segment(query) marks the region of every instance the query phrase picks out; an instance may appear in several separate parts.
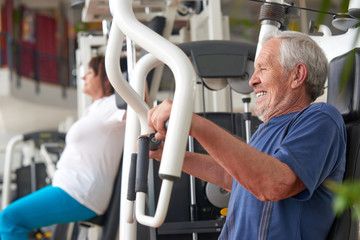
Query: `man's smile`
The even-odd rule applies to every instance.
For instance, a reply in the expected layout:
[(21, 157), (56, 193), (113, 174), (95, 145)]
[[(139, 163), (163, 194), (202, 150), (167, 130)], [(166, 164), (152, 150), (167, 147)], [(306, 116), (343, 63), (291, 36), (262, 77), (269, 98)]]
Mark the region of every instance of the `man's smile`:
[(256, 97), (259, 98), (264, 96), (268, 93), (263, 91), (261, 92), (256, 93)]

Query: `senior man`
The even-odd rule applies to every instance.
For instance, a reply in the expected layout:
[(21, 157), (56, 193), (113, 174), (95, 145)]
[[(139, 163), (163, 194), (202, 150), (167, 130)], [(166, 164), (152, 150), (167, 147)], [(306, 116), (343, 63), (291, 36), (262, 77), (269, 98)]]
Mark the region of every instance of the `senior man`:
[[(328, 62), (321, 48), (308, 36), (300, 32), (280, 31), (266, 37), (262, 48), (254, 64), (255, 71), (249, 83), (253, 88), (257, 98), (256, 102), (255, 113), (263, 122), (247, 144), (203, 117), (193, 114), (189, 135), (195, 138), (207, 151), (208, 155), (186, 152), (183, 167), (183, 171), (231, 191), (227, 220), (218, 239), (274, 239), (278, 240), (315, 239), (326, 239), (335, 216), (332, 210), (333, 195), (323, 186), (327, 178), (341, 183), (344, 174), (346, 145), (346, 130), (341, 114), (331, 105), (324, 103), (312, 103), (322, 94), (328, 71)], [(156, 137), (163, 140), (166, 136), (165, 121), (169, 118), (172, 104), (168, 100), (149, 111), (148, 125), (158, 132)], [(161, 160), (162, 149), (152, 151), (150, 157)]]

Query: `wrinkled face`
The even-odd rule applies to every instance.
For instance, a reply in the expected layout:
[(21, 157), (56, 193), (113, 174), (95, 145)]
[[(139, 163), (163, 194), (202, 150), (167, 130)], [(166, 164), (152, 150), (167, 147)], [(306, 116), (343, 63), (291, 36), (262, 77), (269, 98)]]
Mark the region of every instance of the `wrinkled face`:
[(267, 122), (273, 117), (285, 114), (289, 105), (289, 103), (292, 98), (290, 83), (288, 79), (289, 74), (284, 71), (278, 59), (280, 53), (279, 49), (281, 41), (280, 39), (271, 39), (264, 44), (254, 64), (255, 71), (249, 83), (254, 89), (257, 98), (256, 103), (255, 111), (257, 115), (262, 121)]
[(88, 68), (87, 72), (85, 74), (82, 78), (84, 81), (83, 89), (83, 93), (87, 94), (95, 100), (100, 98), (103, 97), (103, 93), (102, 88), (100, 75), (98, 75), (96, 76), (94, 71), (92, 68)]

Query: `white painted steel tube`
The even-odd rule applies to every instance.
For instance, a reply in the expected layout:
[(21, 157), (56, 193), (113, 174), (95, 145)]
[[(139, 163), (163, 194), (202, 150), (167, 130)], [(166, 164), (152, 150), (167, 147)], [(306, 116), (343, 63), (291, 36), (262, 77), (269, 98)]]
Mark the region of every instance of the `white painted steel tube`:
[[(133, 221), (134, 211), (134, 202), (127, 200), (129, 173), (131, 158), (132, 153), (136, 153), (136, 144), (137, 138), (140, 132), (140, 126), (137, 115), (130, 105), (128, 105), (127, 110), (125, 137), (123, 159), (122, 167), (121, 196), (120, 208), (119, 233), (119, 239), (124, 240), (129, 240), (136, 239), (136, 235), (137, 233), (136, 229), (137, 225), (136, 221)], [(133, 218), (129, 219), (126, 218)]]
[[(140, 216), (138, 220), (140, 223), (152, 227), (158, 227), (164, 222), (166, 215), (169, 203), (171, 193), (172, 185), (173, 185), (172, 181), (164, 180), (161, 187), (157, 209), (154, 217), (145, 216), (145, 204), (146, 194), (141, 192), (137, 193), (136, 198), (136, 216)], [(132, 87), (136, 92), (141, 93), (144, 91), (145, 81), (146, 77), (150, 70), (156, 67), (162, 63), (152, 55), (148, 54), (140, 59), (133, 70), (132, 81)], [(125, 216), (128, 223), (133, 223), (133, 202), (127, 201), (127, 208), (125, 209), (126, 213)], [(141, 125), (141, 134), (145, 134), (150, 132), (151, 130), (147, 124), (146, 119), (140, 119)], [(145, 114), (139, 114), (139, 117), (147, 115)]]
[[(122, 89), (121, 82), (124, 83), (118, 66), (113, 65), (117, 64), (120, 57), (119, 51), (114, 51), (118, 47), (112, 39), (123, 39), (123, 32), (134, 41), (161, 61), (168, 65), (174, 74), (176, 85), (176, 89), (168, 129), (167, 140), (165, 144), (159, 172), (164, 179), (160, 193), (158, 205), (154, 217), (146, 216), (144, 211), (140, 210), (145, 207), (145, 193), (138, 193), (136, 203), (136, 216), (138, 221), (143, 224), (154, 227), (161, 225), (165, 218), (171, 193), (173, 182), (165, 179), (167, 178), (172, 180), (180, 177), (188, 134), (192, 115), (192, 109), (196, 83), (196, 76), (191, 63), (183, 52), (178, 48), (162, 37), (140, 23), (135, 17), (132, 10), (132, 1), (123, 0), (119, 1), (112, 0), (109, 5), (112, 6), (114, 16), (113, 25), (118, 25), (121, 31), (114, 27), (110, 33), (107, 54), (106, 59), (107, 71), (110, 81), (114, 87), (125, 100), (133, 107), (136, 112), (144, 113), (131, 104), (139, 100), (137, 93), (133, 98), (134, 92), (131, 88)], [(139, 116), (141, 122), (144, 116)]]
[[(160, 65), (164, 64), (156, 58), (151, 54), (148, 54), (139, 59), (133, 70), (132, 79), (132, 86), (136, 92), (140, 92), (140, 93), (144, 94), (145, 90), (145, 87), (146, 77), (151, 70)], [(148, 126), (147, 121), (147, 117), (148, 109), (147, 107), (146, 112), (142, 113), (137, 112), (140, 121), (141, 127), (141, 134), (147, 134), (151, 132), (153, 130)]]
[(59, 147), (59, 144), (57, 143), (42, 143), (40, 147), (40, 153), (44, 160), (46, 167), (46, 171), (49, 177), (52, 179), (56, 170), (56, 165), (52, 160), (46, 148), (47, 147)]
[(3, 187), (2, 185), (2, 209), (5, 209), (10, 203), (10, 199), (11, 191), (10, 186), (11, 188), (11, 168), (12, 162), (13, 150), (16, 144), (22, 141), (23, 141), (23, 135), (16, 135), (10, 139), (6, 147), (5, 157), (4, 164)]
[[(138, 192), (136, 195), (136, 215), (138, 220), (141, 224), (156, 228), (160, 226), (165, 220), (169, 204), (173, 182), (165, 179), (163, 180), (160, 192), (159, 199), (157, 206), (157, 210), (154, 216), (150, 217), (145, 215), (145, 206), (146, 194), (142, 192)], [(144, 91), (145, 81), (146, 77), (150, 70), (158, 66), (161, 62), (150, 54), (148, 54), (140, 59), (136, 65), (133, 71), (132, 80), (132, 86), (136, 92), (142, 93)], [(126, 213), (125, 215), (127, 223), (133, 223), (133, 202), (127, 201), (127, 208), (125, 209)], [(150, 132), (151, 130), (147, 124), (146, 119), (140, 119), (141, 125), (141, 134), (145, 134)], [(139, 114), (139, 116), (143, 116), (146, 114)]]
[(175, 78), (176, 88), (171, 115), (169, 122), (168, 132), (160, 167), (159, 174), (163, 177), (172, 177), (176, 178), (180, 177), (185, 149), (192, 115), (193, 102), (196, 84), (196, 74), (190, 61), (182, 50), (177, 47), (164, 38), (159, 35), (142, 24), (136, 19), (132, 10), (132, 1), (124, 0), (115, 1), (111, 0), (114, 7), (114, 16), (116, 23), (122, 31), (134, 41), (147, 51), (151, 53), (162, 62), (169, 66)]
[(124, 214), (126, 222), (130, 224), (134, 223), (134, 210), (133, 212), (134, 206), (134, 201), (131, 201), (127, 200), (126, 205), (127, 205), (127, 209), (125, 209), (126, 211), (125, 216)]
[(263, 44), (263, 39), (267, 34), (278, 31), (279, 29), (278, 27), (273, 25), (267, 24), (262, 24), (260, 29), (258, 41), (256, 52), (256, 53), (255, 57), (257, 58), (262, 47), (264, 43)]
[[(156, 228), (160, 226), (165, 220), (169, 204), (173, 183), (174, 182), (164, 179), (162, 183), (160, 191), (159, 198), (155, 214), (153, 217), (147, 216), (145, 214), (145, 208), (146, 194), (142, 192), (136, 193), (136, 208), (135, 206), (136, 214), (136, 218), (141, 224)], [(147, 54), (138, 61), (134, 69), (132, 77), (133, 85), (134, 89), (140, 88), (140, 87), (145, 85), (145, 80), (150, 70), (162, 64), (160, 61), (151, 54)], [(142, 134), (149, 133), (151, 130), (147, 124), (141, 126), (141, 130)], [(146, 122), (145, 118), (144, 121), (140, 120), (140, 122)]]
[[(129, 84), (122, 74), (119, 63), (120, 59), (122, 42), (125, 36), (118, 27), (116, 23), (116, 19), (114, 19), (111, 27), (105, 57), (105, 65), (107, 74), (110, 82), (114, 88), (128, 104), (127, 113), (126, 133), (125, 137), (124, 154), (123, 162), (122, 177), (120, 222), (120, 239), (136, 239), (136, 224), (133, 220), (134, 212), (134, 202), (130, 201), (126, 199), (128, 186), (128, 180), (130, 165), (131, 154), (137, 150), (135, 146), (137, 137), (140, 132), (140, 128), (138, 118), (144, 119), (147, 115), (148, 107), (143, 100), (143, 99)], [(135, 113), (139, 114), (137, 117)]]
[(121, 48), (124, 35), (117, 26), (115, 18), (111, 27), (111, 28), (105, 55), (105, 64), (106, 70), (109, 80), (111, 84), (114, 88), (121, 96), (134, 110), (138, 114), (140, 114), (139, 119), (146, 119), (147, 115), (148, 107), (141, 97), (129, 84), (122, 74), (120, 67)]
[(114, 88), (128, 104), (127, 111), (124, 151), (122, 175), (120, 222), (119, 227), (120, 231), (120, 239), (136, 239), (136, 224), (132, 219), (134, 215), (134, 203), (126, 199), (128, 187), (128, 181), (130, 165), (131, 154), (137, 151), (135, 146), (137, 138), (140, 132), (140, 126), (136, 112), (145, 114), (141, 117), (145, 119), (148, 108), (143, 99), (128, 83), (126, 79), (122, 75), (119, 62), (120, 60), (122, 42), (125, 36), (117, 26), (114, 19), (111, 27), (105, 57), (105, 65), (107, 74), (110, 82)]
[[(131, 85), (133, 89), (143, 97), (145, 93), (145, 85), (146, 77), (151, 70), (161, 64), (161, 62), (150, 54), (147, 54), (139, 60), (132, 71), (133, 73), (131, 77)], [(141, 109), (146, 112), (142, 113), (137, 113), (140, 119), (141, 127), (141, 134), (147, 134), (153, 130), (147, 125), (147, 117), (146, 119), (148, 109), (143, 108)], [(123, 210), (126, 211), (125, 217), (127, 223), (133, 223), (133, 207), (134, 203), (127, 200), (127, 207)]]
[[(251, 134), (251, 119), (246, 119), (245, 122), (246, 138), (246, 142), (248, 143), (250, 142)], [(249, 107), (250, 103), (249, 102), (245, 102), (244, 105), (244, 113), (250, 113), (250, 105)]]
[(348, 8), (349, 10), (354, 9), (360, 9), (360, 2), (357, 0), (350, 0), (349, 3)]
[(173, 181), (165, 179), (162, 182), (162, 184), (160, 192), (157, 206), (156, 211), (154, 216), (149, 216), (145, 215), (145, 210), (146, 194), (142, 192), (137, 192), (136, 195), (136, 206), (135, 208), (137, 221), (138, 220), (141, 224), (155, 228), (159, 227), (164, 222), (167, 212), (170, 200), (172, 188), (173, 186)]
[[(261, 24), (258, 41), (257, 48), (255, 56), (256, 59), (261, 49), (263, 44), (262, 39), (263, 41), (264, 36), (270, 33), (275, 32), (279, 29), (279, 27), (272, 24), (271, 25), (269, 21), (263, 21)], [(284, 4), (284, 1), (282, 0), (268, 0), (265, 2), (273, 3)]]
[(325, 55), (326, 55), (329, 62), (336, 57), (348, 52), (355, 48), (356, 48), (360, 47), (360, 38), (358, 38), (358, 34), (360, 34), (360, 29), (359, 27), (357, 28), (353, 28), (349, 29), (346, 33), (338, 35), (326, 36), (310, 36), (324, 51)]

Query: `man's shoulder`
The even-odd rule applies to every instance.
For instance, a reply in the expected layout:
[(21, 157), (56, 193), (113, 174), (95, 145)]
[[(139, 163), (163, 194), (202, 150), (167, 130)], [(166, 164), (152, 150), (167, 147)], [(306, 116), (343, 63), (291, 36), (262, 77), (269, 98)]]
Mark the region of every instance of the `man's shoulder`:
[(318, 109), (330, 110), (334, 110), (338, 111), (335, 107), (330, 104), (329, 104), (325, 102), (316, 102), (311, 104), (311, 108)]
[(317, 102), (319, 103), (313, 103), (309, 108), (309, 109), (305, 115), (312, 116), (314, 117), (309, 119), (313, 120), (315, 119), (319, 120), (318, 124), (323, 124), (325, 123), (330, 125), (330, 126), (334, 124), (338, 126), (339, 129), (344, 128), (345, 124), (342, 116), (340, 112), (333, 106), (327, 103), (321, 102)]
[(317, 112), (327, 114), (334, 117), (338, 118), (342, 118), (342, 117), (339, 111), (333, 106), (327, 103), (323, 102), (316, 102), (318, 103), (313, 103), (309, 108), (309, 112)]

